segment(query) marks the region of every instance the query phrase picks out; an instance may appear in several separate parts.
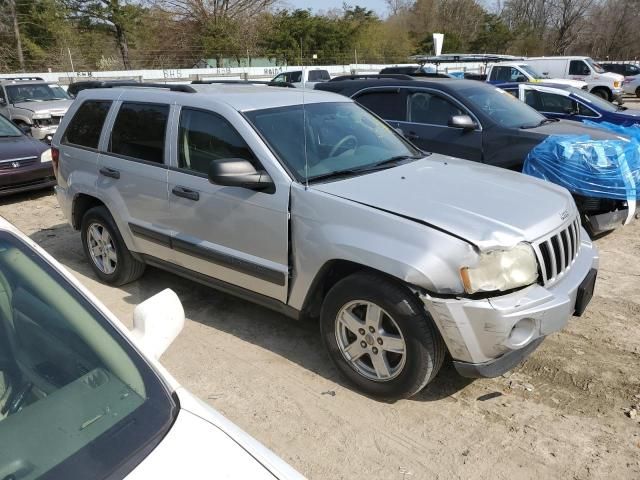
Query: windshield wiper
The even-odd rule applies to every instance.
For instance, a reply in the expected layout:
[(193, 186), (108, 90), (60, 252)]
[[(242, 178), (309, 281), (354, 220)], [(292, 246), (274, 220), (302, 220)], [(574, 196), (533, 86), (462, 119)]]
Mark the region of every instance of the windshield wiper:
[(382, 170), (391, 168), (406, 160), (418, 160), (428, 155), (429, 154), (419, 155), (415, 156), (409, 155), (402, 155), (391, 157), (382, 161), (369, 165), (343, 170), (318, 175), (308, 178), (308, 181), (312, 182), (339, 178)]
[(559, 119), (553, 118), (543, 118), (538, 124), (534, 125), (528, 125), (522, 126), (519, 128), (524, 129), (529, 129), (539, 127), (548, 123), (554, 123), (559, 121)]

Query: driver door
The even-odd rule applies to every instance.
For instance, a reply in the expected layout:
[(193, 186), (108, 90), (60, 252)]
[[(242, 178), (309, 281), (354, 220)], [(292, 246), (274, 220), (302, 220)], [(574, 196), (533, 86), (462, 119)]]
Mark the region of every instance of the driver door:
[(215, 185), (208, 181), (209, 164), (219, 159), (236, 158), (249, 160), (258, 171), (265, 169), (252, 150), (231, 123), (221, 116), (212, 112), (184, 106), (179, 113), (180, 118), (176, 138), (172, 139), (177, 148), (168, 177), (169, 203), (168, 223), (175, 233), (172, 239), (174, 258), (178, 265), (190, 271), (270, 297), (286, 302), (288, 275), (288, 214), (289, 186), (275, 181), (274, 191), (256, 191), (245, 188)]

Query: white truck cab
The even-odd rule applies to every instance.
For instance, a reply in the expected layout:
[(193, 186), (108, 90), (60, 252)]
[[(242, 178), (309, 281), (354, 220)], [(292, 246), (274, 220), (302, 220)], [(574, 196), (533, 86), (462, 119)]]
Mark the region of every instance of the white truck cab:
[(290, 83), (297, 87), (302, 88), (306, 87), (313, 88), (316, 83), (327, 81), (331, 78), (328, 70), (316, 68), (302, 67), (295, 70), (286, 71), (279, 74), (271, 80), (275, 83)]
[(564, 57), (533, 57), (526, 60), (529, 65), (542, 73), (542, 75), (564, 79), (578, 80), (586, 82), (590, 92), (610, 101), (622, 99), (623, 90), (624, 76), (606, 71), (601, 66), (589, 57), (581, 56), (566, 56)]
[(581, 89), (588, 90), (588, 84), (582, 80), (578, 80), (561, 78), (552, 78), (546, 75), (541, 74), (527, 62), (502, 62), (498, 64), (490, 65), (487, 74), (487, 82), (496, 84), (507, 82), (527, 82), (557, 84), (563, 84), (575, 87)]

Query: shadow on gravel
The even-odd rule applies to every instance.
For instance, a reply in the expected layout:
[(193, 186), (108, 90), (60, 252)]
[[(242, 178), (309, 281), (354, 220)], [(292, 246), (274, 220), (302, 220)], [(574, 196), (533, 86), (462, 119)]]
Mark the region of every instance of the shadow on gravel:
[[(148, 267), (140, 280), (118, 288), (128, 295), (123, 299), (131, 305), (136, 305), (166, 288), (174, 290), (183, 304), (187, 318), (268, 350), (289, 360), (314, 373), (332, 381), (347, 389), (353, 389), (333, 366), (322, 344), (317, 323), (310, 321), (296, 321), (265, 308), (156, 268)], [(95, 277), (84, 255), (79, 234), (65, 222), (33, 233), (31, 237), (64, 265), (91, 278)], [(427, 388), (410, 400), (428, 402), (443, 399), (467, 386), (470, 381), (459, 376), (450, 361), (446, 360), (441, 371)]]
[(52, 188), (47, 188), (42, 190), (38, 190), (12, 194), (7, 196), (0, 197), (0, 205), (4, 206), (9, 205), (17, 204), (29, 201), (36, 200), (49, 196), (53, 196), (54, 192)]

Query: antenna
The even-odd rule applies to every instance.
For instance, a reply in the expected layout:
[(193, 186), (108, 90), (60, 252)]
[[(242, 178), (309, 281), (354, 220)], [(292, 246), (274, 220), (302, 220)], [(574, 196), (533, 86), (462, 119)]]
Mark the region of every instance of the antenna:
[(309, 185), (308, 180), (309, 176), (308, 167), (307, 140), (306, 110), (305, 99), (305, 94), (306, 86), (304, 80), (305, 71), (303, 66), (302, 74), (303, 78), (302, 91), (302, 101), (303, 123), (303, 142), (304, 148), (305, 170), (305, 189), (308, 189)]

